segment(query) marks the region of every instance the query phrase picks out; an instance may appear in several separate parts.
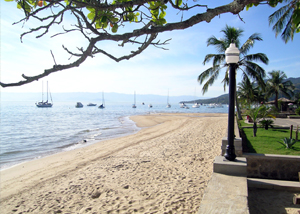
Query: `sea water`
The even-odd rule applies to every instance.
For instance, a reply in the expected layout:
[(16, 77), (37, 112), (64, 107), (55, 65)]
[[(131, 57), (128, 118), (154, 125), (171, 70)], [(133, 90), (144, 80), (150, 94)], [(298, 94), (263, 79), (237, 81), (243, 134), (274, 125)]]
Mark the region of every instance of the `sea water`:
[(99, 109), (98, 106), (88, 106), (84, 103), (84, 108), (75, 108), (76, 102), (57, 102), (50, 108), (37, 108), (33, 102), (14, 102), (2, 101), (0, 108), (0, 169), (4, 169), (20, 163), (50, 155), (56, 153), (70, 150), (86, 146), (104, 140), (132, 134), (139, 130), (135, 123), (129, 119), (130, 116), (157, 113), (228, 113), (228, 107), (226, 106), (215, 108), (208, 108), (204, 105), (199, 108), (192, 108), (192, 106), (188, 109), (180, 108), (179, 104), (172, 104), (172, 108), (166, 108), (166, 104), (153, 104), (151, 109), (147, 105), (137, 104), (137, 108), (133, 109), (130, 103), (107, 103), (105, 109)]

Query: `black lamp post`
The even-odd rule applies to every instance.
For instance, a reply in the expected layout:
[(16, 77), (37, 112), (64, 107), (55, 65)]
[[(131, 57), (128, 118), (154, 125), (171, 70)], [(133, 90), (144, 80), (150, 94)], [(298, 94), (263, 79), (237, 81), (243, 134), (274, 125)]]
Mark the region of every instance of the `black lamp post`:
[(231, 43), (229, 48), (226, 49), (225, 54), (226, 63), (229, 64), (229, 99), (228, 120), (228, 136), (227, 141), (228, 139), (228, 145), (227, 145), (224, 157), (228, 160), (230, 161), (234, 161), (236, 157), (234, 145), (234, 124), (235, 104), (235, 98), (236, 78), (236, 72), (237, 64), (239, 60), (239, 49), (237, 48), (236, 47), (234, 43)]

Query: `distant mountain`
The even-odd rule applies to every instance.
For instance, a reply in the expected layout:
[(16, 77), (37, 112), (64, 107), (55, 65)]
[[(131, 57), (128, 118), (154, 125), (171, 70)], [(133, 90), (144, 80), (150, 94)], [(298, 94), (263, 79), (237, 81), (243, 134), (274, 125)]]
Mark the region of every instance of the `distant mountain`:
[[(293, 83), (295, 87), (294, 94), (300, 93), (300, 77), (296, 78), (289, 78), (285, 79), (288, 81), (288, 80), (292, 82)], [(270, 96), (269, 101), (271, 101), (275, 99), (275, 95), (271, 97)], [(285, 97), (283, 94), (279, 93), (279, 98)]]
[[(85, 92), (74, 92), (72, 93), (52, 93), (53, 102), (85, 102), (90, 103), (88, 102), (99, 103), (102, 99), (102, 92), (93, 93)], [(27, 101), (34, 102), (41, 101), (42, 97), (41, 93), (19, 93), (1, 92), (1, 101)], [(127, 103), (133, 103), (134, 99), (134, 94), (124, 94), (111, 92), (107, 93), (104, 92), (105, 103), (118, 103), (122, 102)], [(167, 96), (155, 95), (147, 94), (149, 95), (136, 94), (136, 103), (140, 103), (144, 102), (146, 104), (158, 104), (167, 103)], [(190, 100), (195, 99), (195, 96), (169, 96), (169, 103), (178, 103), (182, 100)], [(44, 95), (44, 100), (46, 100), (46, 95)], [(50, 101), (50, 96), (49, 99)]]
[(295, 89), (294, 93), (297, 94), (295, 93), (300, 93), (300, 77), (296, 78), (290, 78), (286, 79), (289, 80), (295, 85)]
[(181, 101), (182, 104), (182, 102), (185, 103), (196, 103), (194, 102), (205, 104), (213, 103), (224, 104), (228, 104), (229, 96), (228, 94), (224, 94), (224, 95), (219, 96), (215, 98), (200, 99), (196, 99), (195, 101), (195, 99), (187, 101)]
[[(215, 98), (201, 99), (196, 99), (195, 101), (194, 97), (192, 100), (185, 99), (187, 100), (180, 101), (180, 103), (196, 103), (194, 102), (205, 104), (213, 103), (228, 104), (229, 95), (228, 94), (224, 94), (224, 95), (219, 96)], [(294, 84), (295, 88), (294, 93), (300, 93), (300, 77), (296, 78), (290, 78), (286, 79), (289, 80)], [(274, 96), (269, 99), (270, 100), (274, 100), (275, 98), (275, 96)], [(279, 98), (284, 97), (284, 96), (280, 94), (279, 97)]]

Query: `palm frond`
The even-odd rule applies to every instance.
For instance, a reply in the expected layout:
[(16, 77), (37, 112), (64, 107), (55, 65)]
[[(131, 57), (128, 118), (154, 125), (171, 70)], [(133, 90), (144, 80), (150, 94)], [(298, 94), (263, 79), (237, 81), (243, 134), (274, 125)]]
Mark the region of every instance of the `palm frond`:
[(251, 35), (248, 39), (242, 46), (240, 49), (240, 53), (244, 55), (247, 54), (250, 49), (251, 48), (253, 47), (256, 40), (258, 41), (262, 41), (262, 37), (261, 39), (260, 34), (256, 33), (255, 33)]
[(265, 75), (265, 70), (257, 64), (250, 61), (245, 61), (244, 65), (245, 69), (243, 73), (243, 75), (245, 75), (249, 76), (257, 82), (259, 86), (263, 89), (265, 89), (265, 83), (263, 78), (264, 78), (266, 74)]
[(213, 85), (214, 81), (218, 78), (220, 70), (224, 67), (218, 66), (216, 67), (212, 67), (208, 69), (205, 72), (207, 73), (203, 74), (204, 72), (201, 73), (198, 78), (198, 83), (199, 81), (200, 85), (208, 78), (208, 79), (205, 83), (202, 88), (202, 93), (205, 94), (208, 90), (209, 86)]
[(232, 41), (233, 40), (236, 45), (236, 47), (240, 47), (240, 42), (239, 38), (243, 35), (244, 30), (228, 26), (227, 24), (225, 28), (220, 31), (223, 32), (225, 36), (224, 41), (225, 42), (227, 47), (229, 47), (229, 46)]
[(207, 46), (214, 45), (212, 46), (216, 46), (215, 47), (219, 53), (224, 53), (227, 47), (223, 40), (222, 39), (220, 40), (215, 37), (215, 36), (211, 36), (213, 37), (208, 38), (207, 42)]
[(296, 31), (296, 27), (292, 20), (292, 16), (291, 15), (290, 19), (287, 24), (284, 30), (281, 35), (281, 37), (285, 42), (286, 44), (289, 40), (289, 39), (293, 40), (295, 31)]
[(266, 54), (262, 53), (257, 53), (255, 54), (251, 54), (244, 56), (245, 61), (255, 61), (263, 63), (267, 65), (269, 61), (269, 60)]
[(226, 86), (230, 85), (229, 84), (229, 67), (227, 67), (224, 78), (222, 81), (223, 85), (224, 91), (226, 91)]
[(285, 14), (288, 9), (289, 9), (289, 5), (286, 5), (280, 8), (272, 14), (270, 15), (268, 19), (269, 19), (269, 25), (273, 24), (277, 20), (281, 18), (283, 14)]
[(197, 81), (201, 84), (207, 79), (210, 77), (208, 76), (212, 76), (215, 75), (215, 72), (219, 72), (219, 70), (223, 67), (217, 66), (213, 66), (215, 67), (211, 67), (201, 73), (198, 77)]
[(216, 54), (207, 54), (204, 59), (203, 63), (205, 66), (205, 63), (208, 63), (211, 59), (215, 57)]
[(225, 54), (218, 54), (217, 56), (216, 54), (213, 60), (213, 67), (215, 67), (223, 63), (226, 64), (224, 63), (225, 61)]
[(294, 34), (297, 28), (295, 24), (293, 22), (293, 18), (294, 10), (298, 8), (297, 3), (300, 0), (288, 0), (290, 1), (284, 1), (289, 3), (288, 4), (280, 8), (272, 14), (269, 17), (269, 23), (270, 25), (274, 23), (275, 23), (272, 28), (275, 33), (276, 37), (282, 32), (281, 37), (285, 42), (286, 44), (290, 39), (293, 40)]

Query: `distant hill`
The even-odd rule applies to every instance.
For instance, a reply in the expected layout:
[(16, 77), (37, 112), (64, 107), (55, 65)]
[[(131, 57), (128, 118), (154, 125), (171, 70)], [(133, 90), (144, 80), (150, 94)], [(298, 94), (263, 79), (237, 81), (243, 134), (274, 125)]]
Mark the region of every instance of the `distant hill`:
[[(94, 102), (96, 103), (102, 101), (102, 92), (93, 93), (85, 92), (74, 92), (70, 93), (51, 93), (54, 104), (56, 102)], [(0, 97), (1, 101), (29, 101), (34, 103), (38, 101), (41, 101), (42, 97), (41, 93), (18, 93), (2, 92)], [(133, 103), (134, 99), (134, 94), (125, 94), (110, 92), (106, 93), (104, 92), (105, 103), (118, 103), (122, 102), (127, 103)], [(167, 103), (167, 96), (156, 95), (146, 94), (136, 94), (136, 103), (140, 103), (144, 102), (145, 104), (149, 104), (149, 103), (153, 104), (157, 103), (161, 104), (163, 103)], [(194, 99), (194, 96), (185, 95), (187, 96), (169, 96), (169, 103), (178, 103), (182, 100), (190, 100)], [(46, 99), (46, 95), (44, 95), (44, 100)]]
[(295, 89), (294, 93), (297, 94), (295, 93), (300, 93), (300, 77), (296, 78), (288, 78), (288, 80), (289, 80), (295, 85)]
[[(225, 94), (214, 98), (204, 99), (200, 99), (194, 100), (196, 99), (190, 100), (181, 101), (180, 103), (196, 103), (194, 102), (205, 104), (213, 103), (228, 104), (229, 95), (227, 94)], [(294, 93), (300, 93), (300, 77), (296, 78), (290, 78), (286, 79), (289, 80), (295, 85), (295, 89)], [(275, 98), (275, 96), (274, 96), (269, 99), (270, 100), (274, 100)], [(284, 97), (280, 93), (279, 98)]]
[(215, 98), (201, 99), (192, 100), (186, 101), (181, 101), (181, 103), (195, 103), (195, 102), (203, 104), (215, 103), (222, 104), (228, 104), (229, 96), (228, 94), (224, 94), (224, 95), (219, 96)]

